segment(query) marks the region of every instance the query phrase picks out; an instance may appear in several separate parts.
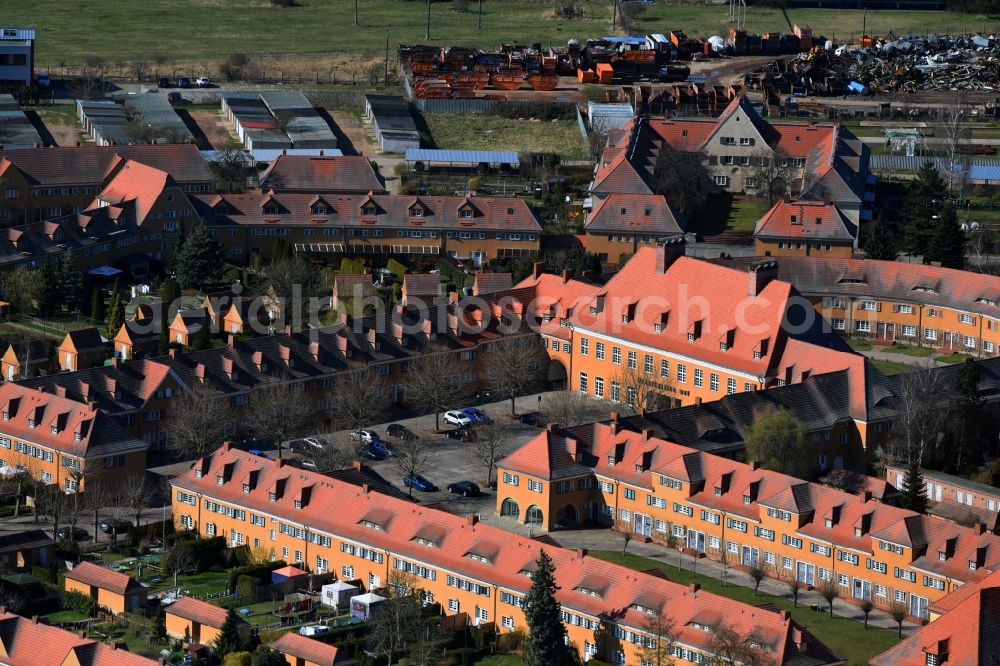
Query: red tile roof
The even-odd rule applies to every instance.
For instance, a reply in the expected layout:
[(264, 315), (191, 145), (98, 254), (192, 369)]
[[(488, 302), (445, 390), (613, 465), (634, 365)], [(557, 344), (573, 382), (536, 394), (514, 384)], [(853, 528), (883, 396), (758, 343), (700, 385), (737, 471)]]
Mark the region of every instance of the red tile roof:
[(586, 232), (613, 232), (668, 235), (682, 233), (686, 225), (686, 219), (671, 207), (666, 198), (661, 195), (621, 194), (616, 193), (608, 196), (596, 206), (589, 216), (585, 226)]
[[(391, 552), (395, 556), (414, 558), (522, 594), (530, 587), (530, 580), (520, 572), (530, 571), (543, 548), (554, 559), (558, 598), (564, 609), (597, 617), (614, 615), (617, 623), (641, 629), (645, 626), (647, 614), (634, 608), (637, 599), (655, 596), (675, 621), (681, 642), (706, 650), (712, 636), (691, 623), (710, 609), (736, 630), (745, 633), (755, 628), (779, 664), (790, 660), (801, 631), (778, 612), (751, 606), (630, 569), (512, 533), (433, 508), (415, 505), (405, 500), (376, 493), (308, 471), (289, 468), (276, 461), (223, 447), (171, 482), (177, 487), (238, 506), (278, 516), (295, 516), (295, 521), (308, 523), (313, 529)], [(441, 539), (431, 546), (415, 543), (413, 538), (430, 524), (440, 528)], [(495, 544), (493, 561), (483, 562), (466, 556), (482, 543)], [(599, 580), (616, 581), (596, 597), (579, 590), (587, 581)], [(244, 493), (240, 481), (250, 470), (259, 470), (258, 484), (248, 493)], [(309, 503), (296, 510), (292, 501), (306, 485), (313, 487)], [(279, 479), (286, 480), (282, 496), (270, 502), (267, 491)], [(215, 476), (225, 466), (232, 466), (231, 481), (218, 485)], [(365, 527), (365, 518), (379, 513), (380, 530)], [(200, 479), (194, 472), (202, 469)]]
[(117, 594), (123, 595), (132, 590), (143, 587), (136, 580), (125, 574), (113, 571), (89, 562), (84, 561), (77, 565), (70, 571), (65, 574), (66, 579), (108, 590)]
[(202, 183), (209, 184), (214, 180), (208, 164), (194, 145), (172, 144), (168, 145), (142, 145), (59, 147), (31, 150), (10, 150), (0, 152), (4, 161), (9, 163), (27, 176), (35, 185), (99, 185), (128, 159), (168, 172), (179, 183)]
[(290, 656), (323, 666), (332, 666), (338, 657), (338, 650), (335, 646), (295, 633), (287, 633), (269, 645), (286, 656)]
[(754, 235), (759, 238), (776, 239), (854, 241), (857, 235), (857, 226), (834, 204), (829, 202), (796, 200), (780, 200), (756, 223)]
[(228, 613), (226, 609), (192, 597), (183, 597), (166, 607), (165, 613), (218, 629), (222, 627), (227, 617)]
[(926, 666), (928, 654), (938, 657), (936, 663), (943, 664), (988, 666), (1000, 662), (1000, 571), (975, 584), (966, 585), (946, 597), (947, 604), (938, 603), (930, 608), (935, 612), (944, 612), (940, 618), (918, 629), (915, 633), (869, 662), (873, 666)]
[(371, 275), (363, 274), (356, 275), (338, 274), (334, 277), (333, 296), (343, 298), (349, 298), (357, 295), (366, 296), (374, 294), (374, 284)]
[(352, 193), (362, 194), (370, 192), (379, 194), (388, 192), (366, 156), (317, 157), (294, 155), (279, 155), (260, 176), (261, 187), (265, 190), (272, 189), (276, 192), (286, 192), (293, 191), (314, 193), (327, 192)]
[[(40, 624), (26, 618), (0, 610), (0, 661), (11, 666), (64, 666), (69, 663), (77, 663), (81, 666), (156, 666), (158, 662), (122, 649), (116, 649), (59, 628), (44, 624)], [(71, 653), (76, 659), (70, 658)]]
[(473, 292), (474, 295), (483, 295), (492, 294), (511, 289), (513, 285), (511, 273), (477, 273), (474, 281)]
[(412, 297), (436, 297), (442, 295), (443, 291), (443, 286), (440, 274), (408, 274), (404, 275), (402, 290), (405, 295)]
[(98, 199), (90, 208), (98, 208), (98, 201), (106, 203), (99, 205), (119, 205), (133, 201), (135, 208), (135, 223), (141, 226), (145, 221), (157, 199), (168, 188), (177, 188), (176, 196), (185, 197), (184, 193), (178, 188), (176, 183), (167, 172), (129, 159), (99, 194)]

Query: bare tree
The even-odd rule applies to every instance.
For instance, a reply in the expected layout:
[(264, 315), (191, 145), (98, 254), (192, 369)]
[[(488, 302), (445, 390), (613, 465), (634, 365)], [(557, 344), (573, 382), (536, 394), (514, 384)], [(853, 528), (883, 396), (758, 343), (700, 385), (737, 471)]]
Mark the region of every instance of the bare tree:
[(897, 624), (897, 632), (898, 638), (901, 638), (902, 624), (905, 619), (908, 615), (908, 609), (905, 603), (894, 599), (889, 605), (887, 609), (888, 613)]
[(92, 481), (85, 486), (84, 498), (87, 508), (93, 512), (93, 530), (94, 542), (97, 542), (100, 531), (99, 527), (100, 521), (102, 515), (108, 515), (108, 505), (110, 504), (111, 494), (109, 487), (103, 483)]
[(173, 585), (176, 589), (178, 584), (177, 581), (179, 574), (196, 569), (198, 562), (191, 544), (189, 540), (179, 540), (171, 548), (163, 562), (164, 571), (173, 577)]
[(503, 338), (484, 347), (484, 351), (488, 351), (486, 360), (487, 368), (487, 384), (499, 397), (510, 401), (511, 415), (515, 415), (515, 399), (541, 378), (541, 370), (544, 356), (535, 336), (524, 336), (516, 335)]
[[(394, 462), (402, 475), (411, 479), (415, 476), (424, 474), (429, 466), (430, 448), (428, 442), (421, 438), (402, 440), (396, 447)], [(408, 488), (408, 494), (412, 498), (413, 485), (412, 480)]]
[(647, 635), (647, 639), (642, 646), (640, 652), (641, 663), (651, 666), (671, 666), (675, 663), (672, 658), (672, 647), (678, 638), (678, 634), (675, 621), (665, 613), (663, 607), (651, 609), (646, 618), (643, 629)]
[(798, 598), (800, 593), (804, 586), (804, 584), (798, 577), (794, 571), (790, 572), (785, 581), (787, 586), (793, 597), (793, 606), (797, 609)]
[(154, 490), (153, 486), (149, 481), (145, 472), (137, 472), (126, 475), (116, 483), (118, 502), (123, 508), (128, 509), (135, 526), (139, 527), (142, 511), (150, 505), (150, 500)]
[(865, 598), (860, 602), (859, 607), (864, 615), (864, 627), (867, 629), (870, 613), (874, 610), (874, 605), (871, 599)]
[(223, 394), (201, 385), (195, 385), (172, 402), (168, 424), (171, 444), (182, 453), (193, 458), (200, 458), (219, 446), (225, 435), (227, 423), (232, 423), (235, 419), (235, 413), (228, 398)]
[(542, 406), (543, 416), (547, 422), (559, 424), (564, 427), (569, 427), (608, 418), (609, 410), (606, 402), (589, 398), (571, 390), (564, 390), (551, 393), (544, 396)]
[(281, 459), (282, 443), (302, 434), (308, 426), (313, 407), (311, 402), (303, 398), (302, 388), (305, 383), (282, 383), (266, 385), (254, 392), (251, 397), (247, 413), (250, 431), (260, 438), (273, 438), (276, 442), (278, 459)]
[(833, 602), (839, 595), (839, 587), (837, 582), (831, 574), (830, 578), (820, 579), (816, 588), (822, 598), (828, 602), (829, 612), (831, 619), (833, 616)]
[(762, 666), (770, 662), (772, 658), (768, 653), (765, 643), (755, 627), (745, 635), (728, 624), (723, 623), (716, 627), (712, 634), (708, 649), (710, 653), (716, 657), (715, 663), (745, 666)]
[(320, 471), (325, 471), (349, 468), (356, 456), (347, 435), (335, 434), (332, 438), (328, 438), (329, 444), (320, 449), (303, 454), (303, 459), (312, 459)]
[(453, 408), (460, 403), (465, 394), (460, 379), (463, 373), (462, 365), (458, 352), (441, 345), (435, 344), (428, 346), (420, 355), (412, 360), (405, 381), (406, 398), (423, 412), (433, 412), (435, 419), (435, 430), (440, 430), (440, 413)]
[(944, 386), (943, 374), (929, 367), (914, 370), (902, 376), (895, 408), (899, 415), (898, 426), (893, 429), (894, 436), (890, 442), (890, 455), (894, 462), (920, 465), (925, 463), (930, 452), (940, 440), (947, 421), (947, 410), (940, 405), (941, 395), (949, 395), (951, 387)]
[(749, 177), (755, 178), (758, 184), (758, 188), (768, 199), (769, 205), (773, 205), (775, 201), (786, 193), (797, 177), (797, 170), (793, 165), (792, 159), (774, 154), (768, 147), (761, 147), (754, 151), (750, 158)]
[(972, 156), (965, 148), (971, 142), (972, 130), (968, 124), (972, 109), (962, 95), (958, 94), (948, 108), (941, 109), (934, 127), (934, 135), (938, 142), (935, 146), (936, 152), (935, 165), (948, 185), (949, 194), (954, 197), (962, 197)]
[(611, 399), (615, 400), (615, 390), (619, 393), (618, 403), (620, 409), (637, 413), (641, 410), (665, 409), (669, 404), (670, 400), (668, 395), (671, 384), (670, 380), (666, 378), (660, 378), (652, 373), (647, 373), (640, 366), (637, 358), (636, 367), (630, 368), (627, 364), (620, 367), (618, 371), (612, 378), (612, 386)]
[(760, 583), (767, 577), (768, 573), (767, 567), (760, 558), (752, 559), (748, 572), (754, 582), (754, 594), (756, 595), (758, 591)]
[(357, 433), (359, 438), (361, 430), (383, 412), (386, 404), (385, 383), (377, 371), (370, 367), (340, 374), (336, 378), (331, 402), (332, 412), (336, 424), (346, 426), (350, 430)]
[(411, 574), (394, 570), (388, 576), (386, 588), (386, 600), (380, 605), (379, 612), (374, 615), (370, 622), (370, 631), (368, 637), (368, 648), (373, 654), (384, 657), (391, 666), (393, 657), (397, 653), (403, 652), (422, 638), (421, 600), (423, 595), (415, 588), (416, 578)]
[(472, 443), (472, 453), (474, 457), (487, 471), (486, 482), (489, 487), (494, 487), (493, 480), (493, 471), (498, 460), (504, 456), (507, 449), (508, 440), (511, 434), (508, 428), (498, 420), (494, 420), (480, 425), (476, 428), (477, 439)]

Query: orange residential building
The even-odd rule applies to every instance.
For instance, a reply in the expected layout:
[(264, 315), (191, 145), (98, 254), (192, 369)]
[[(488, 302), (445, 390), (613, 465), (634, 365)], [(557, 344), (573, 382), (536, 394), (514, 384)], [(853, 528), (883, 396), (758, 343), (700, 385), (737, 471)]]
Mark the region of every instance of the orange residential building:
[(839, 210), (836, 204), (828, 201), (817, 201), (781, 199), (756, 222), (754, 236), (757, 256), (818, 256), (826, 258), (851, 258), (858, 244), (858, 226)]
[(97, 327), (89, 327), (68, 332), (57, 349), (60, 367), (63, 370), (74, 371), (102, 364), (108, 355), (108, 346)]
[(107, 609), (117, 615), (144, 607), (146, 602), (147, 589), (134, 579), (129, 576), (83, 560), (65, 575), (65, 591), (70, 592), (77, 592), (93, 598), (98, 607)]
[[(945, 352), (960, 352), (980, 357), (992, 357), (1000, 352), (1000, 277), (987, 274), (906, 262), (787, 256), (775, 259), (778, 279), (790, 282), (830, 324), (833, 330), (848, 337), (856, 337), (887, 345), (893, 342), (932, 347)], [(758, 260), (735, 259), (716, 262), (738, 269)]]
[[(220, 535), (232, 546), (268, 549), (273, 556), (319, 572), (335, 572), (344, 580), (359, 581), (367, 592), (384, 587), (394, 572), (409, 574), (420, 589), (448, 615), (464, 614), (468, 622), (504, 632), (526, 627), (522, 606), (539, 553), (544, 550), (554, 562), (557, 593), (568, 638), (585, 658), (603, 658), (620, 663), (638, 663), (639, 646), (649, 641), (670, 640), (673, 658), (677, 664), (703, 663), (711, 650), (711, 630), (722, 622), (744, 636), (754, 630), (770, 664), (794, 663), (806, 654), (817, 664), (844, 663), (792, 622), (788, 614), (745, 604), (587, 556), (585, 551), (573, 551), (527, 538), (459, 516), (386, 495), (224, 446), (171, 481), (174, 524), (203, 536)], [(650, 636), (647, 617), (661, 611), (674, 622), (676, 637)]]
[(615, 421), (564, 429), (550, 428), (498, 463), (497, 511), (503, 516), (549, 528), (589, 521), (682, 550), (693, 557), (707, 557), (745, 568), (762, 563), (772, 578), (794, 578), (810, 588), (823, 580), (836, 580), (840, 597), (850, 602), (869, 600), (885, 610), (894, 602), (905, 604), (911, 616), (927, 619), (929, 606), (967, 583), (977, 582), (1000, 566), (1000, 538), (984, 531), (984, 526), (962, 527), (843, 491), (763, 469), (755, 463), (741, 463), (653, 437), (648, 430), (641, 433), (625, 430)]
[(212, 646), (218, 637), (225, 622), (228, 614), (226, 609), (195, 598), (187, 597), (182, 597), (165, 608), (165, 621), (167, 635), (172, 638), (188, 640), (192, 643), (196, 643)]
[(48, 370), (52, 364), (49, 354), (49, 345), (42, 339), (29, 339), (11, 343), (0, 360), (0, 374), (5, 380), (10, 381), (38, 376), (43, 369)]
[(32, 389), (12, 382), (8, 382), (0, 387), (0, 464), (13, 467), (22, 466), (31, 472), (32, 477), (43, 483), (55, 485), (67, 492), (83, 490), (86, 483), (133, 473), (143, 473), (146, 467), (147, 445), (129, 434), (109, 416), (98, 410), (96, 405), (80, 402), (67, 397)]
[(428, 274), (408, 274), (404, 275), (401, 291), (402, 303), (405, 307), (410, 305), (417, 306), (422, 305), (426, 306), (440, 302), (445, 296), (445, 289), (446, 285), (442, 283), (440, 275), (435, 273)]
[(669, 204), (665, 196), (652, 194), (628, 194), (614, 193), (600, 200), (588, 216), (584, 229), (586, 251), (597, 255), (602, 262), (617, 263), (623, 256), (627, 257), (637, 252), (640, 247), (653, 246), (658, 238), (684, 233), (687, 224), (685, 218)]
[(82, 636), (73, 632), (39, 622), (37, 617), (30, 619), (11, 613), (0, 606), (0, 660), (6, 666), (158, 666), (159, 662)]
[(974, 584), (970, 584), (930, 606), (930, 622), (885, 652), (869, 661), (870, 666), (916, 666), (973, 665), (984, 666), (1000, 662), (1000, 647), (997, 643), (997, 637), (1000, 633), (1000, 573), (994, 573)]
[(204, 307), (186, 310), (179, 310), (170, 324), (168, 328), (170, 342), (186, 346), (190, 346), (193, 335), (202, 328), (210, 325), (207, 313)]
[(269, 298), (258, 297), (235, 299), (223, 317), (221, 330), (230, 335), (261, 335), (266, 334), (273, 329), (273, 323), (271, 317), (271, 303)]
[(281, 653), (286, 659), (289, 666), (345, 666), (355, 663), (355, 660), (340, 654), (337, 647), (293, 632), (283, 634), (278, 640), (270, 644), (271, 648)]
[(125, 321), (113, 341), (114, 355), (118, 358), (126, 361), (153, 355), (158, 351), (160, 341), (162, 322), (158, 318), (149, 317), (141, 319), (130, 319)]
[(801, 300), (792, 284), (778, 279), (778, 265), (772, 261), (755, 262), (742, 271), (685, 256), (683, 237), (664, 238), (654, 247), (643, 247), (604, 284), (543, 274), (538, 271), (515, 287), (521, 301), (535, 309), (530, 313), (537, 318), (543, 344), (553, 362), (551, 380), (562, 371), (569, 388), (582, 394), (649, 409), (714, 400), (724, 396), (798, 382), (811, 375), (845, 369), (859, 364), (859, 358), (838, 336), (823, 330), (822, 321)]

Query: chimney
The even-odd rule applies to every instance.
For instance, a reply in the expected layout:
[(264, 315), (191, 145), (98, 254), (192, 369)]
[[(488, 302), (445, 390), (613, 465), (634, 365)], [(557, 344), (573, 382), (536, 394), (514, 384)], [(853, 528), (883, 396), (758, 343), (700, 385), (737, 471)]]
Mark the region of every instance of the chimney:
[(559, 427), (558, 423), (551, 422), (547, 424), (546, 428), (546, 432), (552, 433), (558, 431)]
[(338, 350), (342, 355), (346, 356), (348, 349), (348, 340), (346, 336), (339, 336), (339, 334), (336, 338)]
[(692, 583), (689, 585), (689, 589), (692, 594), (696, 594), (700, 589), (700, 583)]
[(665, 274), (671, 265), (675, 262), (677, 258), (684, 256), (686, 251), (686, 242), (683, 235), (676, 235), (657, 240), (656, 253), (656, 274)]
[(116, 355), (112, 357), (112, 367), (116, 369), (120, 368), (120, 364), (121, 364), (120, 358)]
[(227, 345), (230, 349), (235, 348), (235, 336), (231, 334), (227, 336)]
[(256, 367), (257, 367), (258, 371), (262, 371), (263, 359), (263, 354), (259, 351), (255, 351), (252, 355), (252, 360)]
[(864, 504), (872, 500), (872, 494), (871, 490), (866, 489), (859, 494), (860, 503)]
[(222, 360), (222, 364), (223, 370), (230, 379), (234, 378), (233, 377), (234, 369), (234, 363), (231, 358), (223, 357)]
[(287, 459), (283, 458), (281, 458), (276, 461), (278, 468), (284, 467), (287, 463)]
[(314, 359), (314, 360), (319, 361), (320, 353), (320, 344), (316, 341), (312, 341), (309, 346), (310, 352)]
[(454, 335), (459, 335), (459, 331), (458, 318), (456, 314), (452, 313), (448, 313), (448, 327), (450, 332)]
[(648, 441), (652, 433), (652, 428), (643, 428), (641, 431), (641, 438), (643, 442)]
[(566, 438), (566, 444), (568, 452), (573, 458), (575, 462), (581, 462), (582, 456), (582, 451), (578, 440), (574, 438)]
[(986, 529), (986, 523), (979, 521), (981, 522), (976, 522), (975, 527), (975, 531), (977, 535), (981, 535), (985, 533)]
[(176, 348), (171, 348), (168, 350), (168, 354), (170, 358), (177, 358), (178, 353), (178, 349)]
[(761, 465), (759, 461), (753, 460), (747, 462), (751, 471), (755, 471), (759, 469)]
[(583, 559), (587, 554), (587, 552), (588, 552), (586, 548), (578, 548), (576, 552), (579, 559)]
[(279, 354), (281, 358), (287, 365), (291, 359), (291, 351), (289, 346), (284, 344), (279, 344)]
[(204, 382), (205, 376), (205, 365), (202, 363), (197, 363), (195, 367), (195, 374), (196, 378)]
[(475, 514), (471, 514), (467, 516), (467, 523), (470, 527), (476, 525), (479, 521), (479, 516)]
[(791, 612), (786, 610), (781, 612), (782, 622), (783, 624), (787, 624), (790, 622), (791, 618)]
[(533, 264), (532, 277), (537, 280), (544, 272), (545, 266), (545, 262), (534, 262)]
[(292, 329), (292, 325), (290, 324), (286, 324), (284, 328), (284, 333), (287, 335), (291, 335), (293, 331)]
[(755, 297), (759, 295), (769, 282), (777, 278), (778, 269), (778, 265), (777, 261), (763, 261), (752, 263), (748, 268), (748, 296)]
[(402, 343), (404, 334), (403, 329), (403, 325), (399, 322), (393, 321), (391, 324), (393, 338), (398, 342), (396, 343)]
[(232, 448), (232, 442), (228, 440), (226, 440), (222, 443), (221, 447), (223, 451), (230, 451)]
[(363, 496), (364, 495), (368, 495), (370, 490), (370, 485), (366, 483), (361, 486)]
[(369, 328), (366, 334), (366, 338), (369, 345), (374, 348), (376, 344), (376, 328)]
[(565, 268), (562, 272), (561, 276), (562, 280), (562, 284), (566, 284), (572, 275), (571, 271)]
[(358, 461), (356, 460), (352, 462), (352, 468), (357, 471), (362, 472), (364, 471), (364, 465), (362, 461)]
[[(31, 619), (32, 623), (33, 624), (37, 625), (39, 619), (37, 615), (33, 615)], [(37, 143), (36, 146), (37, 148)]]
[(433, 322), (429, 317), (422, 320), (423, 330), (424, 334), (429, 338), (433, 335)]

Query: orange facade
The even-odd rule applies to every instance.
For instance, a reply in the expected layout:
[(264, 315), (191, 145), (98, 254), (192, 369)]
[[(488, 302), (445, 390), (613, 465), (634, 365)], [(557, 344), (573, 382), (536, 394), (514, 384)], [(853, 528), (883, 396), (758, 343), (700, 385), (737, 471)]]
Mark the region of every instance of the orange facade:
[(756, 238), (755, 243), (755, 255), (760, 256), (771, 256), (775, 257), (790, 256), (821, 256), (827, 258), (851, 258), (854, 250), (853, 243), (833, 240), (823, 241), (814, 241), (797, 239), (791, 240), (779, 240)]

